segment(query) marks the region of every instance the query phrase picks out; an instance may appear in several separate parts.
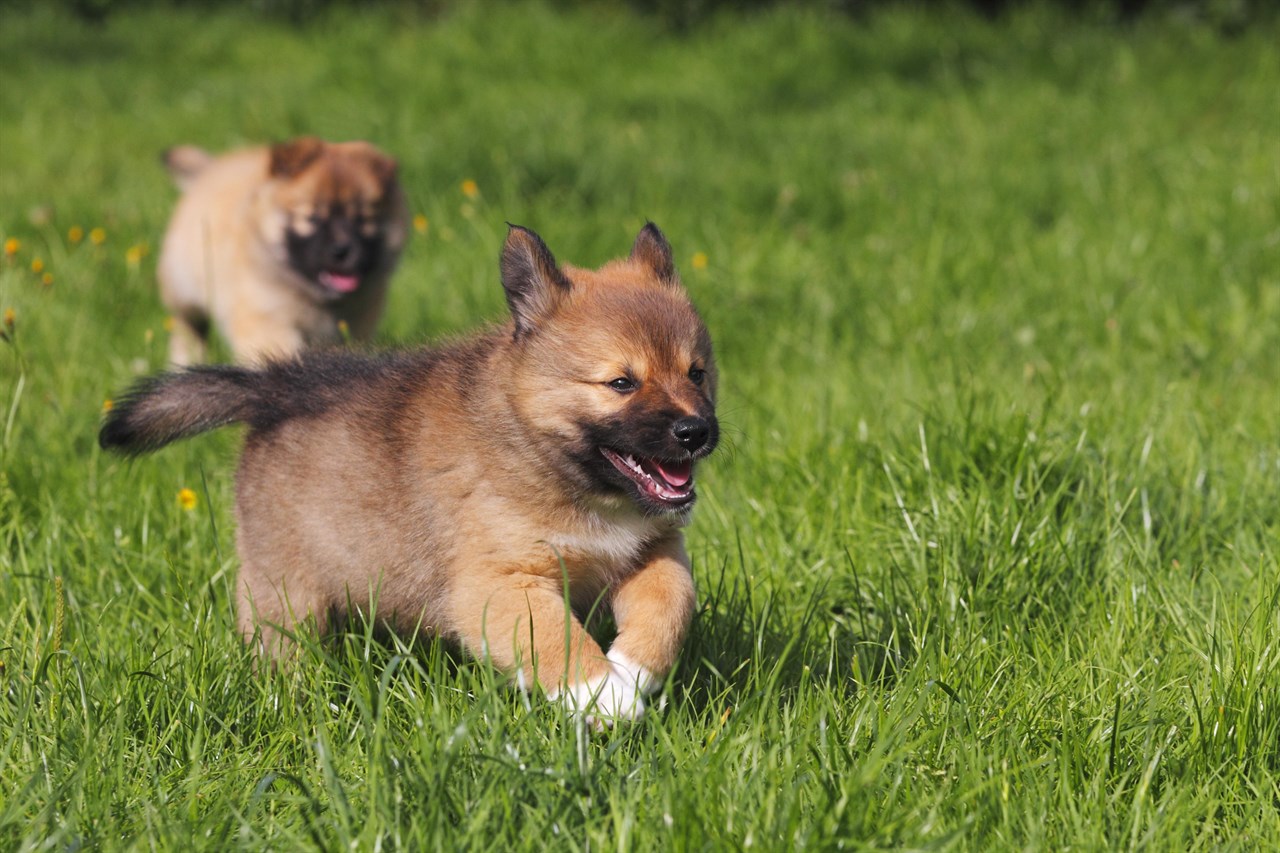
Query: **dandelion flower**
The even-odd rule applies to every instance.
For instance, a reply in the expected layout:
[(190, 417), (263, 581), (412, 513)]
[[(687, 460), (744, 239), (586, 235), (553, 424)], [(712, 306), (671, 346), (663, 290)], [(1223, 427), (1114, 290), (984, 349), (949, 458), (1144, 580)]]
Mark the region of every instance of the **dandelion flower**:
[(708, 256), (703, 252), (697, 252), (692, 257), (691, 262), (693, 269), (700, 270), (706, 269), (708, 262)]
[(112, 399), (108, 398), (103, 401), (102, 408), (102, 413), (105, 414), (109, 412), (113, 409), (114, 403)]
[(147, 246), (144, 244), (136, 244), (129, 247), (126, 253), (126, 261), (131, 266), (137, 266), (147, 254)]
[(42, 274), (41, 280), (42, 284), (47, 287), (52, 285), (54, 281), (54, 275), (50, 272), (46, 272)]
[(67, 236), (68, 240), (72, 244), (77, 244), (81, 242), (84, 237), (84, 230), (80, 225), (76, 225), (69, 228)]
[(38, 257), (32, 259), (30, 267), (33, 273), (40, 274), (44, 269), (44, 263), (42, 259)]
[(106, 231), (101, 227), (94, 227), (89, 233), (89, 240), (95, 245), (100, 245), (105, 242), (106, 236)]
[(343, 341), (349, 343), (350, 341), (350, 328), (348, 322), (345, 320), (339, 320), (337, 325), (338, 331)]
[(171, 316), (166, 316), (162, 322), (162, 326), (165, 332), (172, 333), (175, 327), (175, 319)]
[(421, 234), (426, 234), (429, 228), (429, 224), (427, 216), (420, 214), (414, 216), (413, 221), (413, 226), (416, 231)]
[(466, 197), (474, 199), (479, 195), (479, 189), (477, 183), (471, 179), (467, 179), (461, 182), (461, 191)]
[(177, 494), (177, 501), (181, 508), (186, 511), (191, 511), (197, 506), (197, 495), (192, 489), (183, 487)]
[(154, 338), (154, 334), (152, 328), (147, 328), (144, 332), (144, 343), (149, 345), (153, 342)]
[(21, 241), (16, 238), (10, 237), (4, 243), (4, 255), (11, 258), (18, 253), (21, 247)]
[(4, 309), (3, 316), (3, 325), (5, 329), (10, 330), (14, 328), (16, 321), (16, 310), (11, 307)]

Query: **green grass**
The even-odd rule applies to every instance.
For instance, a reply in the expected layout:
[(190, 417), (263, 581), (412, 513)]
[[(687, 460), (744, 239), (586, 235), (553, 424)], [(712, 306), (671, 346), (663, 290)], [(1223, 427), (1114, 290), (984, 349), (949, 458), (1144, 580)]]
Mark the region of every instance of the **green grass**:
[[(126, 13), (93, 30), (44, 11), (6, 11), (0, 33), (0, 236), (22, 244), (0, 267), (0, 307), (17, 311), (10, 343), (0, 342), (0, 841), (2, 849), (782, 849), (835, 847), (1257, 849), (1280, 843), (1280, 109), (1280, 30), (1272, 20), (1231, 41), (1173, 16), (1118, 30), (1037, 7), (996, 23), (954, 12), (885, 11), (861, 22), (788, 12), (719, 21), (680, 37), (622, 12), (463, 8), (433, 21), (394, 11), (328, 18), (300, 31), (230, 12)], [(359, 632), (310, 647), (296, 672), (256, 677), (232, 622), (234, 430), (128, 463), (99, 453), (94, 436), (103, 400), (165, 360), (153, 254), (174, 197), (156, 153), (181, 140), (217, 148), (304, 132), (372, 139), (398, 155), (414, 210), (428, 216), (397, 277), (383, 342), (424, 342), (502, 315), (495, 261), (507, 220), (535, 227), (563, 260), (592, 265), (623, 252), (646, 217), (663, 226), (718, 345), (726, 445), (707, 471), (689, 540), (703, 605), (662, 710), (634, 727), (593, 738), (551, 705), (510, 692), (492, 671), (430, 643), (382, 646)], [(71, 226), (105, 229), (102, 245), (67, 239)], [(194, 512), (175, 501), (186, 486), (200, 495)]]

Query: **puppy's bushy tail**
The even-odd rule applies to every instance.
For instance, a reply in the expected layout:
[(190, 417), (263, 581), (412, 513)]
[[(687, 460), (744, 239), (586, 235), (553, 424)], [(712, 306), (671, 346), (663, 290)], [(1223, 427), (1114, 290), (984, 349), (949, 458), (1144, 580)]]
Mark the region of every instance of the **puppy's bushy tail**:
[(136, 455), (156, 450), (174, 441), (233, 423), (251, 420), (261, 404), (260, 374), (248, 369), (226, 366), (202, 366), (145, 378), (133, 386), (109, 411), (99, 433), (100, 447), (130, 455)]

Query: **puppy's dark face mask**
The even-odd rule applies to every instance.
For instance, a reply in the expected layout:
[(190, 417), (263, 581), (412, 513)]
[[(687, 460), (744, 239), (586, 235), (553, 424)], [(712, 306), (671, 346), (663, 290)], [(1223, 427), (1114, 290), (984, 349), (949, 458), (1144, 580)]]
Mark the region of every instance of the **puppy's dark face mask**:
[(301, 224), (296, 217), (285, 232), (285, 246), (289, 264), (300, 276), (322, 288), (325, 295), (335, 299), (357, 291), (368, 276), (383, 265), (385, 250), (385, 218), (348, 209), (311, 214)]
[(395, 162), (365, 143), (327, 143), (309, 136), (273, 147), (271, 154), (271, 174), (278, 186), (278, 199), (288, 216), (282, 240), (287, 264), (306, 282), (313, 295), (323, 301), (336, 301), (357, 292), (369, 277), (386, 267), (388, 251), (388, 232), (395, 215), (390, 196), (396, 191)]

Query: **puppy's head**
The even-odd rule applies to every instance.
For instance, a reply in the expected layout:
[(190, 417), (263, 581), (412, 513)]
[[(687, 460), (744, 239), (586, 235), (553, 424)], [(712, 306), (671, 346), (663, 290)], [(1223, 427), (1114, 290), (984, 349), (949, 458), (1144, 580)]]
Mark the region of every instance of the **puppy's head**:
[(397, 162), (367, 142), (330, 143), (314, 137), (303, 137), (271, 147), (269, 160), (271, 233), (267, 238), (274, 243), (279, 257), (304, 283), (308, 290), (321, 301), (333, 301), (358, 291), (370, 279), (388, 272), (397, 259), (405, 237), (402, 201), (396, 178)]
[(629, 502), (648, 514), (686, 513), (695, 501), (694, 476), (695, 464), (713, 451), (720, 435), (714, 407), (717, 377), (710, 336), (679, 281), (669, 244), (656, 226), (649, 224), (639, 233), (629, 256), (594, 271), (559, 266), (541, 239), (531, 231), (512, 225), (502, 255), (502, 279), (514, 321), (512, 345), (517, 353), (511, 398), (520, 417), (539, 437), (542, 451), (554, 457), (565, 483), (575, 495)]

